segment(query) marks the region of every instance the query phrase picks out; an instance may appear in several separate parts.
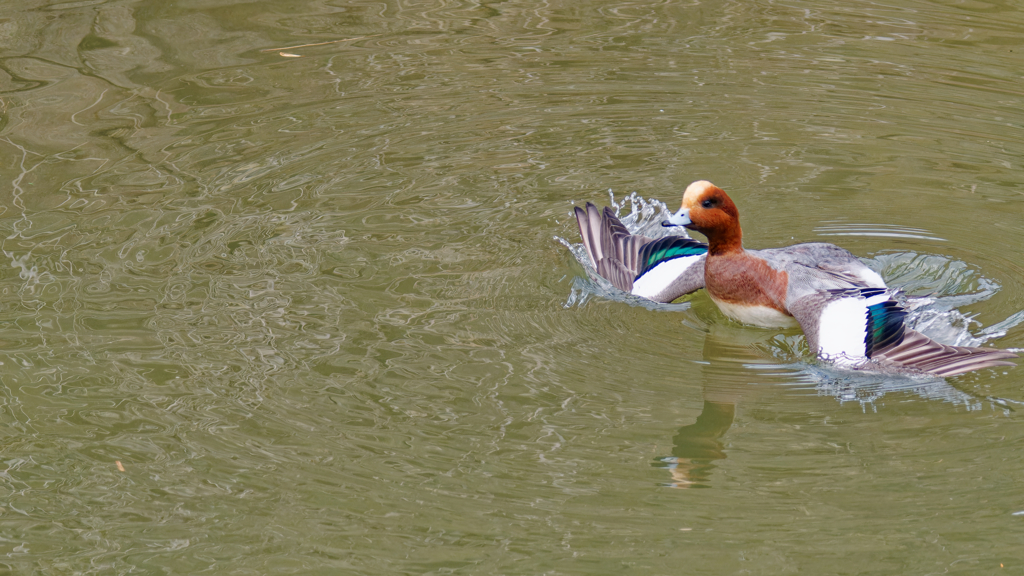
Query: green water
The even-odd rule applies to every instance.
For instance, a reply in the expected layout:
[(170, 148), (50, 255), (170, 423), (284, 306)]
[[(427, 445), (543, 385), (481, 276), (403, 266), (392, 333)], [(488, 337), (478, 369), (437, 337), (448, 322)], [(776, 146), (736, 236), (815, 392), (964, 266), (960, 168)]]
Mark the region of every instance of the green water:
[(708, 178), (728, 191), (741, 209), (747, 247), (763, 249), (803, 241), (833, 241), (863, 257), (911, 295), (939, 298), (921, 320), (936, 338), (971, 338), (1004, 348), (1024, 348), (1024, 169), (1024, 12), (1017, 2), (800, 2), (116, 1), (48, 2), (0, 1), (0, 344), (0, 573), (50, 574), (1014, 574), (1024, 567), (1024, 369), (990, 370), (942, 381), (847, 375), (813, 363), (799, 333), (756, 329), (728, 322), (704, 294), (673, 308), (650, 310), (600, 290), (557, 236), (578, 243), (571, 206), (636, 193), (676, 207), (686, 183)]

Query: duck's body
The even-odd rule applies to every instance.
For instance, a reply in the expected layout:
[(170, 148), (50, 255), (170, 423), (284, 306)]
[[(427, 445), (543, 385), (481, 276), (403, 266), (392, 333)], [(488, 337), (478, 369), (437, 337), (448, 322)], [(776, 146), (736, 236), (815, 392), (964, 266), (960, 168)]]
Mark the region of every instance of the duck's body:
[(827, 243), (806, 243), (778, 249), (752, 250), (743, 249), (738, 210), (724, 191), (704, 180), (690, 184), (684, 195), (682, 208), (662, 225), (687, 227), (708, 236), (708, 245), (677, 236), (654, 239), (630, 234), (607, 207), (601, 212), (592, 204), (575, 210), (583, 241), (597, 273), (622, 290), (659, 302), (668, 302), (703, 287), (725, 315), (744, 323), (768, 327), (801, 327), (810, 347), (820, 358), (850, 367), (880, 366), (921, 371), (946, 377), (981, 368), (1008, 365), (1015, 354), (1002, 350), (948, 346), (940, 344), (904, 326), (906, 313), (892, 297), (882, 278), (845, 249)]

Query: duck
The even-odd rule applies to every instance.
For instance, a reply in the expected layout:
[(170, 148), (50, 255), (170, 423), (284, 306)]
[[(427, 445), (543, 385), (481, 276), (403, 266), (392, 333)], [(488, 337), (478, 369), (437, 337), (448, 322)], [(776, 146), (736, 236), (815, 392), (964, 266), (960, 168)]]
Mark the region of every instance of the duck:
[(740, 323), (769, 328), (801, 328), (811, 351), (822, 361), (847, 369), (909, 372), (948, 377), (986, 368), (1015, 365), (1017, 354), (1001, 349), (944, 345), (908, 327), (906, 310), (896, 298), (898, 291), (889, 288), (882, 277), (847, 250), (829, 243), (802, 243), (782, 248), (755, 250), (744, 249), (738, 207), (722, 189), (703, 179), (686, 187), (680, 209), (661, 224), (666, 227), (683, 227), (706, 236), (706, 244), (680, 234), (654, 238), (630, 233), (609, 207), (600, 210), (592, 203), (573, 208), (583, 244), (594, 271), (618, 289), (655, 302), (668, 303), (703, 288), (724, 315)]

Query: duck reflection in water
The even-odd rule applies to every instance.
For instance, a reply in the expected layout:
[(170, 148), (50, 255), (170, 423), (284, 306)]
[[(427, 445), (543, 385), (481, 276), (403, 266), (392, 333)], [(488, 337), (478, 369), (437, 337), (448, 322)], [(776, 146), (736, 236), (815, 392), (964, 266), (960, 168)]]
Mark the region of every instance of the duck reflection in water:
[(726, 458), (724, 445), (721, 439), (731, 426), (735, 415), (735, 404), (727, 402), (717, 402), (705, 400), (702, 412), (695, 423), (681, 428), (673, 439), (672, 456), (661, 458), (656, 465), (669, 468), (672, 479), (666, 486), (677, 488), (706, 487), (712, 470), (714, 461)]
[(726, 459), (727, 452), (725, 436), (733, 424), (740, 399), (755, 397), (761, 389), (756, 383), (786, 384), (801, 379), (800, 371), (779, 364), (779, 360), (799, 361), (799, 353), (791, 347), (793, 343), (777, 332), (717, 323), (713, 320), (705, 324), (707, 332), (702, 355), (705, 362), (694, 363), (689, 371), (702, 386), (703, 408), (695, 422), (681, 427), (673, 438), (671, 455), (658, 458), (654, 466), (668, 469), (671, 479), (664, 486), (676, 488), (691, 488), (708, 487), (716, 461)]

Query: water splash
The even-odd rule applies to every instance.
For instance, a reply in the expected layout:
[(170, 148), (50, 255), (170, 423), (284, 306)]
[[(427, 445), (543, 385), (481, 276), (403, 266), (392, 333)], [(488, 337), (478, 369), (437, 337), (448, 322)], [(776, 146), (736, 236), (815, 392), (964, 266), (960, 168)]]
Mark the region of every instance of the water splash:
[[(574, 280), (569, 296), (563, 306), (567, 308), (583, 306), (594, 296), (655, 310), (677, 311), (689, 309), (690, 303), (686, 302), (671, 304), (659, 303), (624, 292), (614, 287), (610, 282), (598, 275), (582, 242), (574, 243), (555, 235), (554, 239), (566, 247), (587, 273), (587, 279), (578, 277)], [(654, 199), (647, 199), (633, 192), (618, 201), (609, 188), (609, 203), (618, 218), (631, 234), (657, 238), (668, 236), (677, 236), (691, 238), (683, 227), (664, 227), (660, 223), (673, 214), (662, 201)], [(570, 217), (575, 221), (574, 213), (570, 213)], [(628, 213), (624, 211), (628, 204)]]

